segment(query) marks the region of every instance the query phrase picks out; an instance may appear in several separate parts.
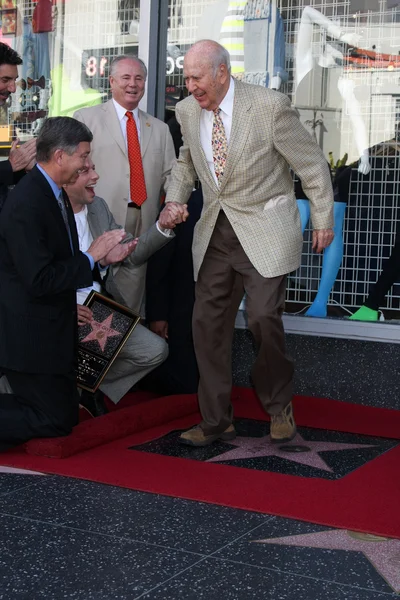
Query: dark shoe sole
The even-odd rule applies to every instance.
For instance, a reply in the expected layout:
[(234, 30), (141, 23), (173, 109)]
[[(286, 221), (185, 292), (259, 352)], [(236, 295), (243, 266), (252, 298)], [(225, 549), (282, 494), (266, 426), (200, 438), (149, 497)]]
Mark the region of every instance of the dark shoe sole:
[(219, 439), (223, 441), (228, 441), (232, 440), (236, 438), (236, 432), (235, 430), (231, 432), (224, 432), (221, 434), (216, 434), (208, 437), (210, 438), (204, 442), (194, 443), (193, 441), (189, 440), (179, 437), (178, 439), (179, 443), (193, 447), (206, 447), (210, 445)]

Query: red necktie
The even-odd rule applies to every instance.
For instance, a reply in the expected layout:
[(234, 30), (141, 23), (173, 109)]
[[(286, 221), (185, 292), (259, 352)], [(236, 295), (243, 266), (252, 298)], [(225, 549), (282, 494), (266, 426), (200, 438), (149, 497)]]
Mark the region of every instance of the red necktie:
[(147, 194), (139, 141), (136, 123), (132, 113), (133, 112), (127, 111), (126, 114), (128, 120), (126, 124), (127, 140), (128, 156), (130, 168), (130, 191), (131, 201), (138, 206), (141, 206), (147, 198)]

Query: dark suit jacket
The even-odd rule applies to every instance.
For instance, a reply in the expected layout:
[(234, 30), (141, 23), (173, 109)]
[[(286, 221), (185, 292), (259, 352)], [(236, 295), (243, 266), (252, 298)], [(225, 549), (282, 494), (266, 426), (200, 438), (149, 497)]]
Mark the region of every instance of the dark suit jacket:
[(32, 373), (69, 373), (75, 367), (77, 332), (76, 299), (76, 289), (92, 285), (92, 274), (88, 258), (80, 252), (74, 216), (66, 195), (68, 217), (74, 253), (72, 253), (70, 241), (57, 201), (50, 186), (36, 167), (25, 176), (10, 193), (0, 216), (0, 366), (16, 371)]
[(15, 184), (25, 175), (25, 171), (13, 172), (9, 159), (4, 161), (0, 161), (0, 212), (7, 198), (8, 192), (8, 187)]
[(197, 391), (198, 375), (197, 364), (194, 352), (192, 334), (192, 317), (195, 295), (195, 288), (192, 253), (193, 231), (201, 213), (203, 202), (201, 190), (195, 190), (188, 201), (189, 216), (187, 221), (177, 226), (174, 231), (176, 236), (170, 243), (156, 253), (148, 260), (146, 284), (146, 322), (164, 320), (168, 322), (168, 333), (169, 355), (166, 361), (149, 375), (149, 379), (160, 380), (160, 387), (152, 388), (163, 393), (189, 393)]

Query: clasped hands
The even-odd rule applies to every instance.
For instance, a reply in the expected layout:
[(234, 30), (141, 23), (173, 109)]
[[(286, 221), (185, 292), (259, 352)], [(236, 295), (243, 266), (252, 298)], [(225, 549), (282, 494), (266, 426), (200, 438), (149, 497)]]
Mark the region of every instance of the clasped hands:
[(182, 204), (175, 202), (167, 202), (164, 208), (161, 212), (159, 216), (158, 222), (160, 227), (164, 229), (173, 229), (176, 225), (186, 221), (189, 215), (186, 204)]

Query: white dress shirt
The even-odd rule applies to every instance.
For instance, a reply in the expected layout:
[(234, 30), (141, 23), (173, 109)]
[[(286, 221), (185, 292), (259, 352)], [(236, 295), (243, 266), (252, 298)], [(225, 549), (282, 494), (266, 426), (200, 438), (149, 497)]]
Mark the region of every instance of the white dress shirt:
[[(200, 141), (208, 163), (210, 170), (215, 181), (218, 185), (218, 181), (215, 173), (212, 148), (212, 131), (214, 116), (213, 111), (203, 109), (200, 118)], [(224, 98), (218, 107), (222, 110), (220, 114), (224, 127), (228, 145), (229, 145), (230, 136), (232, 124), (232, 120), (234, 97), (234, 81), (231, 77), (229, 88)]]
[[(120, 124), (122, 134), (127, 146), (126, 124), (128, 119), (126, 115), (127, 110), (118, 103), (113, 99), (112, 100), (115, 108)], [(128, 111), (133, 113), (133, 115), (137, 128), (139, 141), (140, 143), (140, 129), (139, 108), (137, 107), (132, 111)]]
[[(75, 220), (77, 228), (79, 243), (79, 247), (82, 252), (86, 252), (93, 241), (93, 238), (89, 227), (87, 215), (88, 211), (87, 206), (84, 206), (82, 210), (78, 213), (74, 213)], [(92, 290), (99, 292), (101, 292), (101, 287), (99, 283), (94, 281), (91, 287), (79, 289), (77, 291), (77, 304), (84, 304), (87, 297)]]

